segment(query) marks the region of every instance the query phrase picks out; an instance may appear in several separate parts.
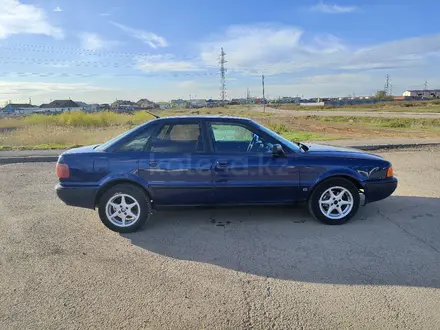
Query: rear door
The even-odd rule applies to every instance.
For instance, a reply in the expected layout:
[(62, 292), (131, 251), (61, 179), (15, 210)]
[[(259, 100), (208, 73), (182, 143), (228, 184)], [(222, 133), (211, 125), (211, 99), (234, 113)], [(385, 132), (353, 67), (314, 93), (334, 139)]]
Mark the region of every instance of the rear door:
[(153, 198), (156, 205), (200, 205), (213, 203), (212, 160), (206, 153), (206, 140), (203, 133), (201, 122), (195, 121), (174, 121), (164, 122), (150, 142), (148, 156), (139, 160), (139, 175), (148, 182), (153, 192)]
[(298, 197), (299, 181), (299, 172), (295, 164), (295, 159), (294, 155), (282, 157), (272, 155), (272, 146), (279, 142), (251, 126), (246, 125), (240, 122), (220, 122), (211, 121), (208, 126), (208, 132), (211, 136), (214, 158), (213, 178), (216, 202), (220, 204), (284, 203), (292, 202)]

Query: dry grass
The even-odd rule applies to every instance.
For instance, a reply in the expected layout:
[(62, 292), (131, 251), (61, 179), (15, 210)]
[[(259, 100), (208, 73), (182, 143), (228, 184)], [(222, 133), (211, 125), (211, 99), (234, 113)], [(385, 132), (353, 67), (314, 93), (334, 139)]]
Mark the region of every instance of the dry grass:
[[(367, 117), (319, 117), (315, 116), (301, 117), (294, 117), (283, 114), (252, 112), (246, 107), (184, 109), (161, 111), (159, 116), (200, 115), (224, 115), (246, 117), (251, 118), (289, 139), (299, 141), (366, 138), (370, 137), (385, 138), (391, 137), (410, 138), (429, 138), (440, 137), (440, 119), (379, 118)], [(79, 145), (87, 145), (101, 143), (123, 132), (133, 126), (147, 122), (153, 118), (149, 113), (141, 111), (134, 114), (119, 114), (107, 112), (92, 114), (87, 114), (79, 112), (66, 113), (53, 116), (37, 115), (21, 118), (6, 118), (0, 119), (0, 149), (35, 148), (43, 149), (58, 148), (67, 148)]]
[(104, 142), (130, 128), (126, 126), (115, 126), (97, 129), (72, 127), (43, 126), (35, 125), (0, 134), (0, 145), (4, 148), (32, 147), (45, 146), (49, 149), (54, 148), (64, 148), (79, 145), (87, 145), (100, 143)]

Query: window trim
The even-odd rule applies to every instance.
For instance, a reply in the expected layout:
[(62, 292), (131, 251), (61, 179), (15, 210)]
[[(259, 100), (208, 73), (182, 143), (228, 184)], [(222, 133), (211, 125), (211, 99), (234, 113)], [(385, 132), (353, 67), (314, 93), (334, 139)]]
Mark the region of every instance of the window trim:
[(242, 127), (250, 131), (254, 134), (256, 134), (263, 138), (268, 139), (275, 140), (278, 144), (282, 145), (285, 149), (287, 148), (288, 152), (291, 152), (291, 148), (286, 147), (282, 142), (271, 136), (270, 136), (263, 131), (261, 131), (258, 127), (251, 125), (238, 121), (231, 121), (211, 120), (207, 120), (206, 123), (207, 128), (209, 131), (209, 137), (210, 149), (212, 153), (217, 154), (223, 155), (227, 154), (238, 155), (250, 156), (261, 155), (272, 155), (271, 153), (251, 152), (238, 152), (234, 151), (228, 152), (220, 152), (216, 151), (214, 146), (215, 138), (213, 131), (212, 124), (228, 125), (233, 125)]

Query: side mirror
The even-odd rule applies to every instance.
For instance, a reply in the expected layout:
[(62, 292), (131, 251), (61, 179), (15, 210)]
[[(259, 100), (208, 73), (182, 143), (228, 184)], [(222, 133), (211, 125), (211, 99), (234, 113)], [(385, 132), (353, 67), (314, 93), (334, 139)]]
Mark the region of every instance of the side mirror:
[(272, 154), (275, 156), (280, 156), (285, 155), (285, 153), (281, 145), (279, 144), (274, 144), (272, 150)]

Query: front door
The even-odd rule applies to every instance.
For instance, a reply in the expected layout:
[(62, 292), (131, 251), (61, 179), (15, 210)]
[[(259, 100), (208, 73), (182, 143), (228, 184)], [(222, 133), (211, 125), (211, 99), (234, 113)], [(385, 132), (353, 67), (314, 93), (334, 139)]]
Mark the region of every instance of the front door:
[(148, 156), (140, 160), (139, 165), (139, 175), (146, 181), (147, 181), (153, 192), (153, 198), (156, 205), (200, 205), (213, 203), (212, 164), (211, 158), (205, 154), (205, 146), (203, 132), (198, 121), (181, 123), (177, 122), (170, 122), (163, 125), (152, 140), (150, 144)]
[(281, 156), (272, 156), (272, 147), (277, 141), (261, 132), (240, 123), (228, 122), (213, 122), (209, 124), (213, 149), (215, 157), (213, 175), (216, 202), (222, 204), (282, 203), (291, 203), (298, 197), (299, 181), (299, 172), (295, 164), (295, 155)]

